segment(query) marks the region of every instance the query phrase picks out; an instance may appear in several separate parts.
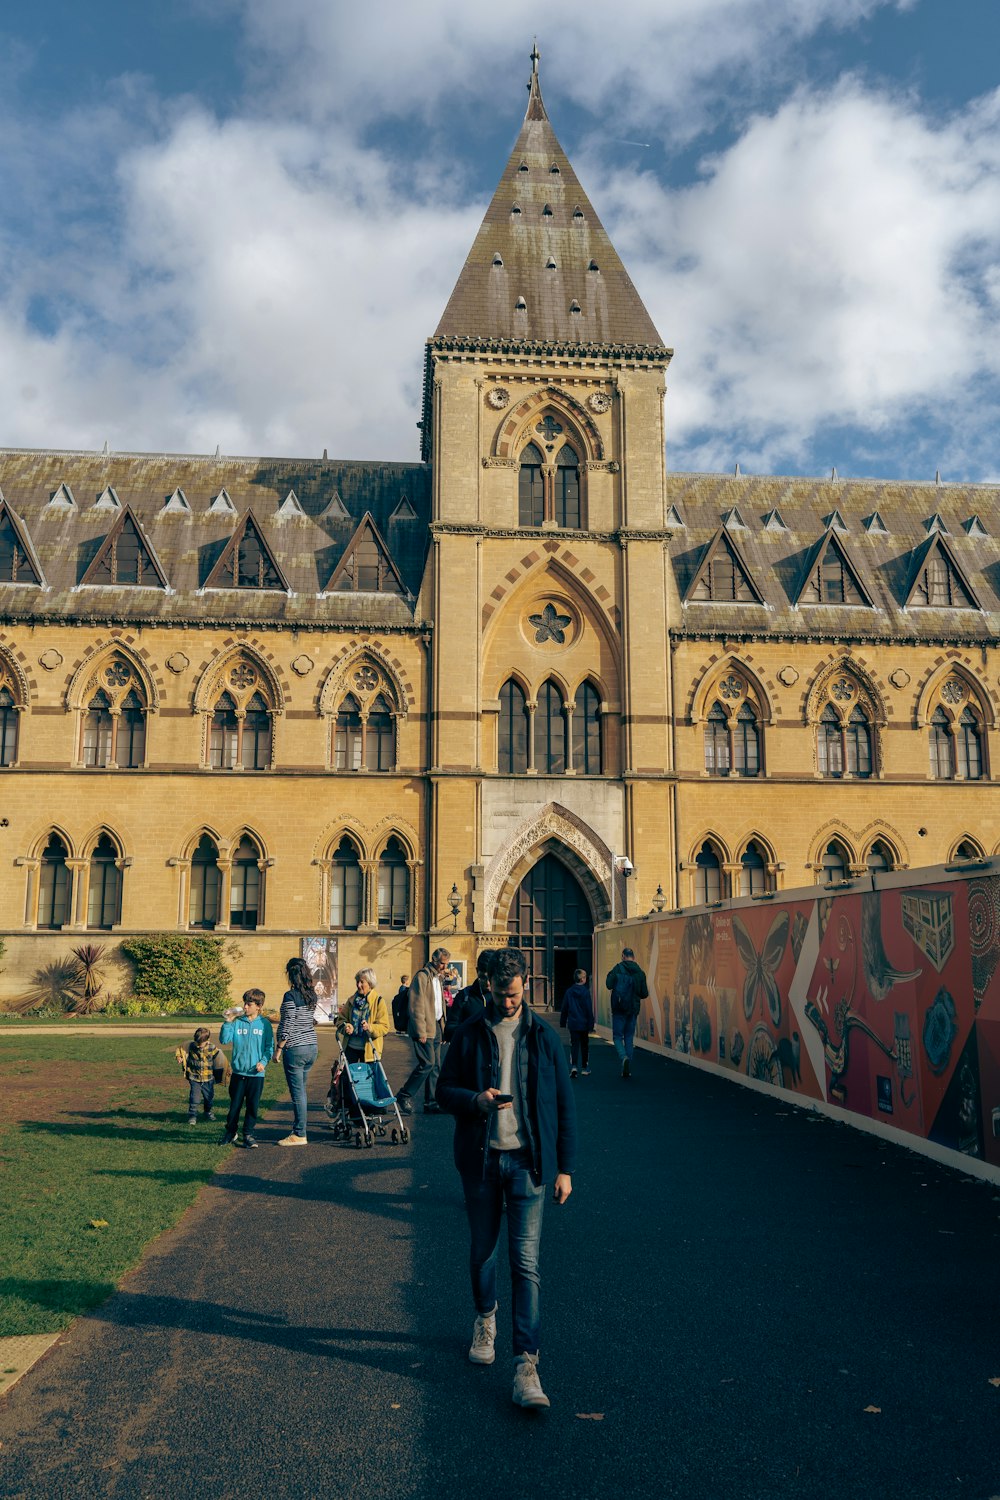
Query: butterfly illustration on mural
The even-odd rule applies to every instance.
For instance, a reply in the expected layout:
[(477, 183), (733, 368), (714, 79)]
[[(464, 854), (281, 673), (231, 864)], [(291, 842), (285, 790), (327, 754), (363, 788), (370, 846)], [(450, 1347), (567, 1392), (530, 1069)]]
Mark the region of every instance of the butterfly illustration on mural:
[(736, 945), (746, 969), (743, 993), (743, 1005), (745, 1017), (749, 1021), (755, 1012), (759, 996), (762, 1006), (766, 1004), (767, 1012), (773, 1025), (779, 1026), (781, 1018), (781, 996), (775, 976), (784, 954), (789, 933), (790, 917), (786, 910), (778, 914), (772, 923), (759, 953), (745, 925), (739, 916), (733, 916), (733, 928)]

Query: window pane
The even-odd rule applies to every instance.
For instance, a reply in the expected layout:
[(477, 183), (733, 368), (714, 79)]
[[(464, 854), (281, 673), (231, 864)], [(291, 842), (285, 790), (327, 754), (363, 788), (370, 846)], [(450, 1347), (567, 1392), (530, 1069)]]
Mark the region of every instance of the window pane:
[(577, 691), (575, 698), (575, 710), (572, 721), (573, 737), (573, 761), (576, 772), (583, 774), (600, 774), (601, 768), (600, 718), (600, 700), (597, 692), (590, 684), (584, 683)]
[(219, 918), (219, 906), (221, 878), (217, 863), (217, 850), (206, 834), (201, 840), (192, 860), (189, 906), (189, 926), (213, 929)]
[(402, 849), (396, 840), (392, 839), (380, 858), (378, 870), (378, 925), (396, 928), (405, 928), (407, 920), (409, 874)]
[(13, 765), (17, 757), (18, 723), (19, 716), (9, 693), (5, 690), (0, 696), (0, 765), (7, 766)]
[(60, 929), (70, 918), (70, 905), (71, 883), (66, 863), (67, 851), (58, 836), (53, 835), (43, 855), (40, 869), (38, 927)]
[(331, 873), (331, 897), (330, 926), (354, 929), (360, 926), (362, 913), (362, 875), (356, 850), (348, 840), (342, 840), (336, 854)]
[(720, 900), (722, 895), (721, 867), (719, 859), (710, 845), (705, 843), (696, 859), (695, 886), (695, 903), (709, 904)]
[(542, 472), (542, 454), (534, 444), (530, 444), (522, 451), (518, 483), (519, 505), (519, 525), (540, 526), (544, 519), (544, 496)]
[(527, 718), (525, 698), (519, 686), (512, 680), (503, 685), (500, 695), (500, 711), (498, 729), (498, 770), (505, 774), (521, 774), (527, 770)]
[(535, 741), (535, 768), (541, 774), (562, 774), (565, 770), (565, 717), (562, 710), (562, 701), (558, 690), (553, 683), (545, 683), (540, 691), (534, 717)]

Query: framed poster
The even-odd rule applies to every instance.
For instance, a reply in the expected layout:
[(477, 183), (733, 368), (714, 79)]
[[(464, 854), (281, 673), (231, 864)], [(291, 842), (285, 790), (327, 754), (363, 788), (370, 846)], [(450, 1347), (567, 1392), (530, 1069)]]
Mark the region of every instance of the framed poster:
[(315, 1019), (317, 1024), (331, 1024), (335, 1021), (338, 1003), (338, 938), (321, 936), (303, 938), (301, 944), (301, 955), (311, 972), (318, 999)]
[(467, 983), (467, 961), (463, 959), (451, 959), (442, 976), (442, 984), (446, 1007), (450, 1006), (459, 990), (465, 987)]

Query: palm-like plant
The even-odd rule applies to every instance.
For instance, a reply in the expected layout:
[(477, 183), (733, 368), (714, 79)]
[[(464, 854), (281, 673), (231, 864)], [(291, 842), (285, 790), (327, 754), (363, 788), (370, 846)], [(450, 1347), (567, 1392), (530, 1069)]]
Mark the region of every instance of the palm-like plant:
[(92, 1014), (98, 1009), (97, 1000), (104, 986), (105, 975), (103, 969), (103, 963), (106, 953), (106, 945), (86, 943), (71, 950), (76, 967), (76, 978), (79, 991), (79, 997), (73, 1007), (74, 1014)]

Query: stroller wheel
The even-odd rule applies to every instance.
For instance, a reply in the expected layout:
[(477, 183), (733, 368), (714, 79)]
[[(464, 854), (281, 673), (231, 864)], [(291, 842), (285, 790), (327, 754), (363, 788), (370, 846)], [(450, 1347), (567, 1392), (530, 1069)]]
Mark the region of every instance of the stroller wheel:
[(360, 1131), (355, 1133), (355, 1145), (357, 1149), (362, 1149), (362, 1137)]
[(367, 1148), (373, 1148), (375, 1141), (374, 1134), (370, 1132), (367, 1137), (365, 1143)]
[(399, 1140), (399, 1136), (397, 1128), (393, 1128), (391, 1132), (391, 1143), (395, 1146)]
[(409, 1140), (409, 1132), (407, 1128), (403, 1127), (401, 1134), (401, 1140), (405, 1145)]

